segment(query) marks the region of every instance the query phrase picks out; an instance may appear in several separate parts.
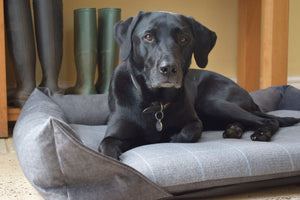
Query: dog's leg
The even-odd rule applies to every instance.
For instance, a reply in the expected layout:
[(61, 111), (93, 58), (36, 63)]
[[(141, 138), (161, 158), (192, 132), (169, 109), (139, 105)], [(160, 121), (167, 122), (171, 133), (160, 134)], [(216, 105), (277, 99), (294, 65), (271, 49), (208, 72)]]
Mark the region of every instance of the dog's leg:
[(293, 125), (300, 122), (300, 118), (288, 117), (280, 117), (271, 115), (258, 111), (254, 112), (255, 115), (268, 119), (274, 119), (278, 121), (279, 122), (279, 126), (282, 127), (292, 126)]
[[(237, 104), (222, 100), (211, 100), (209, 105), (202, 105), (201, 108), (199, 104), (196, 108), (198, 113), (203, 114), (199, 116), (201, 120), (201, 117), (215, 120), (219, 122), (227, 122), (230, 124), (224, 133), (222, 137), (232, 137), (239, 138), (242, 134), (244, 129), (251, 130), (255, 130), (254, 134), (251, 137), (252, 140), (259, 141), (269, 141), (278, 129), (280, 125), (276, 119), (268, 119), (256, 115), (243, 109), (239, 106)], [(208, 121), (209, 124), (214, 124), (213, 121)], [(233, 122), (235, 125), (231, 127), (231, 125)], [(237, 126), (237, 123), (242, 124)], [(219, 128), (226, 128), (224, 127), (216, 127)], [(204, 125), (205, 127), (205, 120)]]
[[(264, 123), (260, 128), (256, 129), (254, 133), (250, 136), (251, 140), (256, 141), (270, 141), (272, 136), (275, 134), (279, 127), (279, 124), (277, 120), (274, 120), (266, 119)], [(223, 136), (225, 138), (237, 138), (237, 139), (241, 138), (242, 135), (245, 130), (242, 124), (240, 123), (232, 123), (234, 124), (230, 124), (226, 130), (224, 131)]]
[(107, 156), (109, 156), (117, 160), (121, 160), (119, 158), (122, 153), (128, 150), (137, 146), (136, 144), (140, 144), (138, 142), (133, 139), (129, 139), (125, 140), (126, 139), (121, 139), (113, 137), (105, 137), (100, 144), (98, 151), (102, 153)]
[(243, 125), (241, 123), (235, 122), (237, 123), (233, 123), (227, 126), (227, 127), (223, 133), (223, 138), (237, 138), (237, 139), (241, 138), (244, 131), (245, 130)]
[(103, 139), (99, 147), (98, 151), (104, 154), (104, 155), (109, 156), (117, 160), (119, 160), (119, 156), (120, 156), (122, 152), (122, 148), (121, 147), (123, 144), (123, 142), (119, 139), (111, 137), (107, 137)]
[(270, 141), (272, 136), (274, 135), (279, 128), (279, 122), (277, 120), (273, 119), (266, 119), (264, 125), (256, 130), (255, 131), (251, 136), (250, 136), (253, 141)]
[(109, 156), (117, 160), (119, 160), (119, 156), (124, 152), (127, 150), (139, 145), (141, 145), (142, 141), (139, 141), (137, 136), (139, 132), (143, 131), (138, 125), (128, 120), (123, 119), (121, 120), (110, 120), (107, 129), (107, 133), (106, 131), (105, 137), (100, 144), (98, 150), (105, 155)]
[(176, 134), (172, 137), (171, 138), (170, 142), (177, 143), (182, 143), (195, 142), (199, 140), (201, 136), (202, 130), (202, 125), (201, 121), (196, 121), (191, 123), (190, 123), (185, 126), (184, 127), (178, 134)]

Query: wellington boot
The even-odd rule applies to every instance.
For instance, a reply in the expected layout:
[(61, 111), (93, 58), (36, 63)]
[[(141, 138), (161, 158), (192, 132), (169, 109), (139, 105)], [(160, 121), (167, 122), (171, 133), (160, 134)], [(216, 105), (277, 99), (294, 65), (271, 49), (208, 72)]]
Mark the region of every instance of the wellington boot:
[(34, 39), (33, 26), (31, 14), (30, 4), (30, 0), (4, 0), (5, 12), (5, 19), (7, 38), (7, 43), (10, 51), (13, 64), (15, 68), (16, 77), (17, 83), (17, 88), (12, 90), (8, 91), (8, 105), (19, 107), (22, 107), (25, 102), (32, 91), (35, 87), (36, 83), (35, 78), (35, 73), (36, 57)]
[(104, 93), (108, 92), (109, 86), (110, 81), (114, 70), (118, 63), (118, 46), (114, 38), (113, 29), (114, 25), (120, 20), (120, 16), (121, 10), (116, 8), (103, 8), (98, 10), (98, 27), (99, 31), (98, 32), (98, 79), (96, 85), (96, 89), (98, 93)]
[(42, 80), (40, 86), (47, 87), (54, 92), (60, 92), (58, 85), (58, 78), (61, 66), (63, 50), (63, 13), (62, 0), (33, 0), (33, 4), (35, 21), (35, 27), (37, 44), (38, 54), (42, 69)]
[(67, 89), (65, 93), (70, 94), (96, 94), (96, 92), (94, 84), (96, 67), (97, 57), (97, 27), (96, 8), (83, 8), (81, 9), (74, 10), (74, 53), (77, 72), (77, 78), (75, 86), (71, 88)]

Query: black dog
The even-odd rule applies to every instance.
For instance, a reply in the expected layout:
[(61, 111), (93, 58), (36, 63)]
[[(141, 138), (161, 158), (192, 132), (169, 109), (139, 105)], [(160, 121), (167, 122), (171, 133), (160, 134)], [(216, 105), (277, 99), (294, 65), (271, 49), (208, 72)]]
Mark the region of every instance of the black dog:
[(225, 129), (224, 138), (240, 138), (245, 130), (255, 130), (250, 139), (261, 141), (269, 141), (280, 126), (289, 126), (300, 121), (294, 118), (279, 118), (262, 113), (247, 92), (231, 80), (216, 73), (200, 70), (189, 70), (191, 59), (193, 53), (198, 66), (203, 68), (207, 65), (208, 55), (216, 41), (216, 34), (208, 29), (192, 18), (168, 12), (140, 12), (135, 16), (119, 23), (115, 27), (115, 37), (120, 46), (120, 58), (122, 62), (115, 71), (111, 82), (109, 94), (109, 105), (111, 113), (105, 137), (98, 150), (107, 155), (119, 160), (120, 153), (139, 145), (162, 142), (195, 142), (199, 140), (202, 130)]

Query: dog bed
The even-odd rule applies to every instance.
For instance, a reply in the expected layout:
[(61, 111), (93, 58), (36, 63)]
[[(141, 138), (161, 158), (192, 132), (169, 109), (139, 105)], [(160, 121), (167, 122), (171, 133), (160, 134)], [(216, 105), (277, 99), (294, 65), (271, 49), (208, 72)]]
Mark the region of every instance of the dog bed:
[[(300, 182), (300, 125), (282, 128), (276, 133), (271, 142), (254, 142), (250, 140), (251, 132), (246, 132), (241, 139), (222, 139), (222, 131), (205, 131), (198, 143), (166, 143), (146, 145), (135, 148), (123, 153), (120, 162), (105, 156), (97, 152), (98, 145), (104, 136), (108, 114), (107, 95), (66, 95), (52, 94), (47, 88), (37, 88), (32, 94), (24, 106), (15, 127), (13, 135), (15, 147), (22, 170), (30, 182), (45, 199), (62, 200), (89, 199), (106, 199), (181, 199), (195, 197), (207, 197), (245, 191), (250, 189), (266, 187)], [(279, 86), (257, 91), (250, 94), (261, 109), (274, 115), (300, 117), (300, 91), (290, 86)]]

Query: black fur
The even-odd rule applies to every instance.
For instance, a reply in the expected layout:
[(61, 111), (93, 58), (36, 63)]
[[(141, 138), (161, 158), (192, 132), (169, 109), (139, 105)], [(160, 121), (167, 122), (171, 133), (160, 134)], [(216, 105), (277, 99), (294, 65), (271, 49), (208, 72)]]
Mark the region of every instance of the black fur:
[[(201, 70), (189, 70), (191, 59), (193, 53), (198, 66), (204, 69), (208, 60), (208, 55), (216, 41), (216, 34), (191, 18), (176, 14), (165, 12), (139, 12), (136, 16), (121, 22), (115, 26), (115, 37), (120, 46), (120, 58), (122, 62), (115, 70), (110, 87), (109, 96), (109, 105), (111, 113), (106, 134), (99, 147), (99, 151), (118, 160), (120, 154), (129, 149), (140, 145), (161, 142), (194, 142), (198, 141), (203, 130), (225, 130), (223, 136), (227, 138), (240, 138), (245, 130), (255, 130), (251, 138), (252, 140), (269, 141), (274, 133), (278, 130), (279, 126), (288, 126), (300, 121), (294, 118), (281, 118), (268, 115), (261, 112), (248, 93), (228, 78), (213, 72)], [(155, 116), (163, 106), (164, 118), (158, 120)], [(155, 126), (161, 122), (163, 130), (159, 131)], [(154, 111), (147, 113), (142, 112), (146, 108)]]

